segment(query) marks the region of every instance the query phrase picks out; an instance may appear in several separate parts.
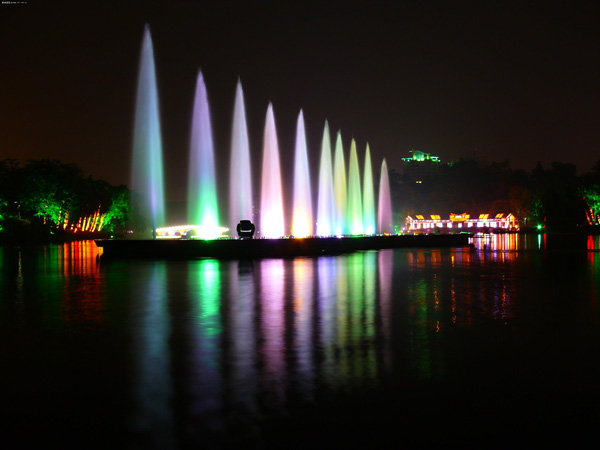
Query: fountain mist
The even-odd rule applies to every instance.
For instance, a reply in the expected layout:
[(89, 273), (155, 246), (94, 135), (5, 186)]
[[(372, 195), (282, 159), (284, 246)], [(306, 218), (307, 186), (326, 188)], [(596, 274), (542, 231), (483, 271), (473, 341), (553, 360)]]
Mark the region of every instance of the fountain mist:
[(238, 81), (236, 93), (232, 130), (231, 151), (230, 174), (230, 214), (229, 221), (231, 229), (235, 229), (240, 220), (253, 220), (252, 201), (252, 187), (250, 157), (248, 137), (243, 94), (241, 83), (242, 82)]
[(295, 154), (294, 177), (294, 197), (292, 227), (292, 235), (299, 237), (305, 237), (313, 234), (313, 216), (312, 211), (311, 188), (308, 161), (305, 128), (302, 109), (298, 115)]
[(335, 208), (333, 189), (333, 179), (331, 155), (331, 148), (328, 122), (325, 122), (321, 147), (321, 155), (319, 176), (318, 199), (317, 224), (317, 235), (324, 236), (329, 236), (333, 234), (334, 216), (334, 206)]
[(365, 156), (365, 160), (363, 182), (363, 232), (366, 234), (375, 234), (376, 228), (376, 220), (375, 205), (373, 181), (372, 166), (369, 146), (367, 142)]
[(355, 140), (352, 138), (350, 151), (347, 204), (349, 233), (354, 235), (363, 234), (363, 219), (360, 176), (357, 153)]
[(200, 225), (204, 230), (204, 237), (215, 237), (219, 234), (216, 230), (218, 226), (218, 208), (216, 188), (214, 155), (212, 134), (208, 101), (205, 83), (200, 70), (197, 79), (195, 98), (191, 131), (189, 176), (188, 181), (188, 219), (190, 223)]
[(377, 231), (380, 233), (392, 233), (394, 232), (391, 202), (391, 198), (389, 178), (386, 160), (384, 158), (382, 162), (379, 187), (378, 212), (378, 220)]
[(145, 25), (139, 71), (137, 97), (136, 102), (131, 179), (132, 189), (141, 195), (141, 215), (148, 219), (153, 230), (165, 225), (162, 149), (158, 98), (152, 41), (149, 27)]
[(269, 103), (266, 116), (263, 147), (262, 179), (261, 192), (261, 201), (260, 232), (262, 237), (276, 238), (284, 235), (284, 224), (283, 201), (278, 144), (272, 104)]

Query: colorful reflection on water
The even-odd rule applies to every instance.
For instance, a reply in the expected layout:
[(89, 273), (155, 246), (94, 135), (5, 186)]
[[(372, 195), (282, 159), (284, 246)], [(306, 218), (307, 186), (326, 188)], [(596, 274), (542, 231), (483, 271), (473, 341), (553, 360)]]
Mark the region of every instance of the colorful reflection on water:
[[(90, 370), (101, 364), (106, 379), (90, 379), (110, 396), (112, 392), (125, 393), (126, 429), (143, 447), (174, 448), (177, 442), (217, 442), (225, 436), (234, 442), (256, 437), (265, 418), (285, 416), (297, 404), (317, 405), (324, 394), (354, 395), (389, 384), (424, 380), (440, 382), (457, 375), (456, 358), (464, 350), (454, 348), (450, 337), (459, 331), (495, 324), (499, 327), (538, 326), (548, 321), (587, 320), (599, 317), (600, 250), (597, 236), (586, 237), (583, 251), (545, 251), (552, 243), (542, 237), (507, 234), (481, 237), (472, 247), (445, 249), (414, 249), (371, 251), (315, 258), (269, 259), (248, 261), (203, 259), (187, 261), (100, 261), (94, 242), (82, 242), (24, 250), (0, 248), (0, 286), (4, 295), (0, 308), (1, 355), (15, 366), (13, 376), (18, 379), (20, 336), (31, 334), (25, 349), (34, 360), (37, 341), (60, 334), (63, 344), (52, 347), (52, 356), (39, 356), (40, 360), (55, 357), (78, 367), (82, 357)], [(81, 338), (87, 346), (72, 343)], [(569, 298), (568, 309), (560, 302)]]

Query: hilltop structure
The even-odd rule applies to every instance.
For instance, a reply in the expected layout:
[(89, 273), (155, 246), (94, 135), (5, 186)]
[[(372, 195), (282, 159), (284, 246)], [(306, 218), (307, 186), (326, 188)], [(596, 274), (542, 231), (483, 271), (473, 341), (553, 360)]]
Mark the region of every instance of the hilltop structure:
[(424, 179), (436, 173), (441, 164), (440, 158), (424, 152), (412, 149), (409, 153), (412, 153), (412, 157), (402, 158), (404, 175), (411, 180), (420, 185)]

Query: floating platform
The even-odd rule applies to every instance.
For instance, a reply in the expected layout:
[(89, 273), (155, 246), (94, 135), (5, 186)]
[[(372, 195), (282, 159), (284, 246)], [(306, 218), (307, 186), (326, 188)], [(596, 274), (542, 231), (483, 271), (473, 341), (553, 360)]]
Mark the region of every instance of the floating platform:
[(389, 248), (450, 247), (468, 247), (471, 234), (444, 234), (442, 235), (402, 235), (380, 236), (292, 238), (272, 239), (252, 239), (248, 240), (230, 239), (205, 240), (189, 239), (157, 239), (153, 240), (117, 239), (95, 240), (96, 245), (103, 249), (102, 258), (164, 258), (185, 259), (202, 257), (223, 258), (254, 258), (277, 257), (313, 256), (339, 254), (362, 250), (376, 250)]

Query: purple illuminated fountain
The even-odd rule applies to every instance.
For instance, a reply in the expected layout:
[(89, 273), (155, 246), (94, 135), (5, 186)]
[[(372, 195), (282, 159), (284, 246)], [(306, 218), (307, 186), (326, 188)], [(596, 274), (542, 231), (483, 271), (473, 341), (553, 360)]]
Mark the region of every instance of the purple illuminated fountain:
[(219, 236), (218, 227), (219, 223), (216, 187), (216, 178), (212, 132), (207, 94), (203, 76), (201, 71), (198, 72), (191, 131), (189, 172), (188, 181), (188, 219), (189, 223), (201, 225), (197, 230), (202, 237), (209, 238)]

